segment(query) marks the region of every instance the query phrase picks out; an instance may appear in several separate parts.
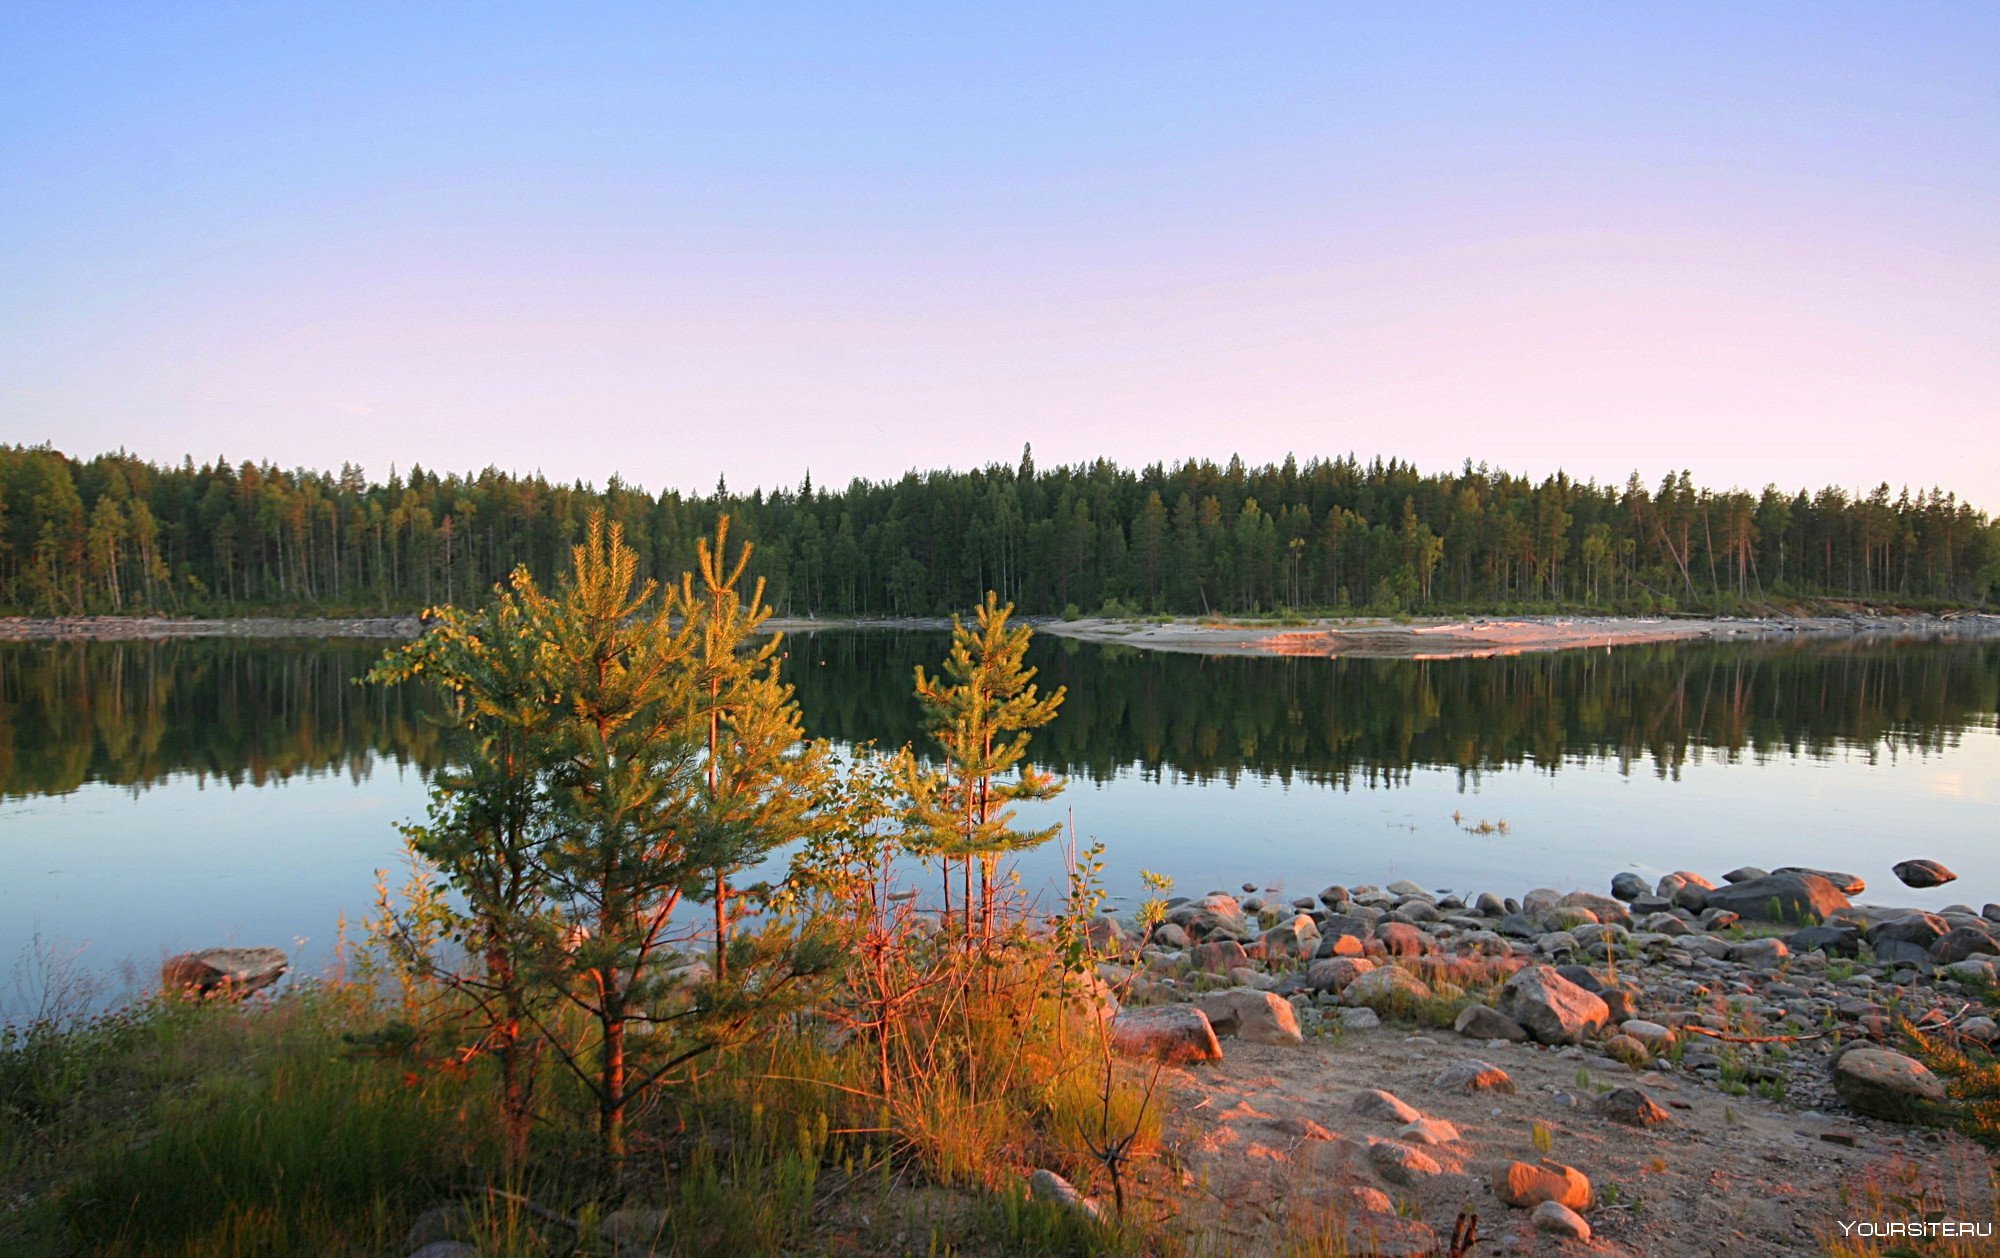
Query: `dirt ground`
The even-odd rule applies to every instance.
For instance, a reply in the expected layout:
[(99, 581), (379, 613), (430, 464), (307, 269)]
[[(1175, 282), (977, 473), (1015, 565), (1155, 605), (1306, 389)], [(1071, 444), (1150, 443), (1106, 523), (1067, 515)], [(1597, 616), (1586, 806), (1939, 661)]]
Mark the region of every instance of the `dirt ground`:
[[(1909, 1217), (1888, 1200), (1900, 1195), (1966, 1222), (1993, 1222), (1995, 1201), (1990, 1165), (1978, 1147), (1959, 1137), (1921, 1129), (1790, 1109), (1753, 1095), (1730, 1095), (1687, 1074), (1636, 1072), (1592, 1052), (1463, 1039), (1453, 1033), (1388, 1026), (1307, 1040), (1303, 1046), (1264, 1046), (1225, 1038), (1223, 1062), (1173, 1069), (1165, 1080), (1174, 1101), (1168, 1139), (1198, 1187), (1204, 1227), (1248, 1253), (1274, 1252), (1286, 1237), (1339, 1218), (1346, 1185), (1365, 1183), (1390, 1194), (1402, 1216), (1420, 1219), (1445, 1239), (1462, 1207), (1479, 1215), (1478, 1254), (1783, 1255), (1819, 1253), (1842, 1236), (1841, 1221)], [(1584, 1214), (1596, 1233), (1588, 1246), (1538, 1233), (1524, 1211), (1503, 1205), (1490, 1188), (1492, 1170), (1514, 1160), (1536, 1162), (1535, 1125), (1547, 1128), (1547, 1155), (1588, 1175), (1598, 1203)], [(1370, 1089), (1386, 1089), (1423, 1114), (1455, 1125), (1459, 1140), (1422, 1148), (1443, 1170), (1407, 1186), (1388, 1183), (1369, 1165), (1368, 1140), (1396, 1138), (1398, 1123), (1356, 1114), (1354, 1098)], [(1596, 1097), (1619, 1085), (1639, 1085), (1670, 1113), (1672, 1121), (1641, 1130), (1597, 1113)], [(1491, 1062), (1511, 1076), (1515, 1091), (1451, 1092), (1436, 1083), (1445, 1068), (1465, 1058)]]

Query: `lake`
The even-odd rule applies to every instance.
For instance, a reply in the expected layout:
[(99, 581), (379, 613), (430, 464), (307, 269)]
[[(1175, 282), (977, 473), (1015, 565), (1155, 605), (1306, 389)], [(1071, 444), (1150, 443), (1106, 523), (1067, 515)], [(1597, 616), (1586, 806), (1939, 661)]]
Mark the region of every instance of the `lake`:
[[(1931, 906), (2000, 896), (2000, 643), (1862, 640), (1647, 646), (1475, 660), (1316, 659), (1168, 654), (1042, 637), (1032, 651), (1044, 683), (1068, 688), (1062, 716), (1032, 743), (1035, 761), (1070, 778), (1069, 791), (1024, 820), (1073, 820), (1080, 839), (1105, 842), (1111, 890), (1135, 895), (1142, 867), (1170, 876), (1189, 895), (1251, 882), (1292, 894), (1407, 878), (1433, 888), (1518, 894), (1537, 885), (1605, 891), (1612, 873), (1806, 864), (1849, 870), (1870, 881), (1869, 900)], [(21, 956), (37, 936), (104, 973), (150, 974), (163, 953), (219, 944), (275, 944), (294, 951), (307, 972), (326, 964), (341, 914), (356, 923), (371, 908), (377, 868), (401, 881), (398, 824), (423, 818), (426, 774), (449, 754), (421, 689), (357, 686), (382, 643), (218, 640), (0, 643), (0, 962)], [(891, 746), (923, 738), (910, 670), (942, 658), (943, 633), (839, 630), (789, 638), (787, 667), (814, 737)], [(1927, 893), (1902, 888), (1888, 866), (1914, 855), (1943, 860), (1962, 881)], [(1023, 881), (1045, 887), (1061, 868), (1054, 847), (1021, 858)]]

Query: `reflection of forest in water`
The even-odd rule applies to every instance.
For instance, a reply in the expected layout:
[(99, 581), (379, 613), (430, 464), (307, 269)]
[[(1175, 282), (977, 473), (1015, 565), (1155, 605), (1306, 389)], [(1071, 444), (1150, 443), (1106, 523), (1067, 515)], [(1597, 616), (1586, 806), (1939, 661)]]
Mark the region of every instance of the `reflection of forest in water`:
[(0, 797), (67, 793), (90, 781), (143, 788), (182, 773), (234, 784), (261, 784), (302, 774), (341, 772), (361, 778), (378, 756), (428, 767), (439, 762), (441, 729), (422, 718), (423, 698), (415, 689), (354, 685), (383, 651), (381, 642), (196, 639), (171, 641), (0, 643)]
[[(1864, 640), (1643, 646), (1464, 660), (1327, 659), (1172, 654), (1044, 637), (1031, 650), (1040, 685), (1069, 688), (1060, 719), (1036, 735), (1030, 755), (1045, 767), (1096, 781), (1134, 764), (1145, 774), (1234, 781), (1240, 774), (1335, 784), (1395, 782), (1414, 767), (1478, 770), (1528, 764), (1545, 768), (1585, 758), (1645, 764), (1668, 776), (1700, 754), (1821, 756), (1851, 746), (1882, 754), (1940, 749), (1969, 727), (1992, 726), (2000, 700), (2000, 644)], [(909, 688), (915, 663), (934, 667), (946, 648), (944, 635), (879, 633), (801, 635), (790, 642), (790, 669), (812, 734), (893, 746), (921, 738), (920, 718)]]
[[(1991, 726), (2000, 707), (2000, 644), (1851, 642), (1668, 645), (1455, 661), (1216, 657), (1148, 652), (1043, 637), (1032, 650), (1043, 684), (1070, 691), (1060, 719), (1034, 738), (1035, 761), (1078, 778), (1101, 780), (1126, 767), (1202, 781), (1250, 775), (1342, 784), (1395, 782), (1415, 766), (1470, 770), (1604, 758), (1669, 774), (1701, 753), (1820, 756), (1850, 746), (1884, 754), (1940, 749), (1969, 727)], [(239, 784), (325, 771), (363, 775), (377, 756), (430, 768), (442, 759), (441, 731), (422, 717), (436, 702), (417, 690), (353, 684), (382, 650), (379, 642), (191, 640), (162, 642), (0, 644), (0, 796), (63, 793), (91, 781), (138, 787), (184, 772)], [(830, 631), (790, 639), (788, 668), (813, 735), (892, 746), (922, 739), (910, 672), (942, 659), (944, 634)]]

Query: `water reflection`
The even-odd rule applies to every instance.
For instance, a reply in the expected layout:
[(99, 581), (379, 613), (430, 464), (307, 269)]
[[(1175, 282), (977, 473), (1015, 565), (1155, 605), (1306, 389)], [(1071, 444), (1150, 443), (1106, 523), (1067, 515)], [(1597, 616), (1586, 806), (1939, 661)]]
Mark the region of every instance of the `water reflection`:
[[(1031, 753), (1042, 766), (1100, 783), (1132, 765), (1148, 776), (1235, 783), (1242, 775), (1341, 786), (1398, 784), (1416, 767), (1479, 771), (1526, 765), (1550, 770), (1566, 762), (1604, 760), (1670, 777), (1704, 753), (1761, 760), (1778, 755), (1821, 757), (1855, 747), (1886, 755), (1941, 750), (1970, 728), (1991, 727), (2000, 704), (2000, 644), (1866, 641), (1664, 645), (1451, 661), (1177, 655), (1043, 637), (1031, 654), (1043, 685), (1069, 688), (1060, 720), (1037, 735)], [(942, 655), (943, 635), (844, 633), (794, 638), (789, 670), (814, 735), (895, 745), (922, 738), (920, 714), (909, 694), (911, 669)]]
[[(1031, 752), (1040, 765), (1095, 783), (1135, 767), (1143, 777), (1233, 783), (1245, 775), (1288, 783), (1394, 785), (1419, 767), (1478, 772), (1599, 760), (1671, 777), (1695, 757), (1823, 756), (1857, 748), (1878, 756), (1936, 752), (1972, 728), (1991, 727), (2000, 704), (2000, 644), (1851, 642), (1670, 645), (1461, 661), (1215, 657), (1156, 653), (1042, 637), (1032, 652), (1045, 684), (1069, 688), (1061, 719), (1037, 736)], [(439, 728), (424, 718), (434, 700), (417, 689), (354, 685), (382, 648), (377, 642), (195, 641), (0, 644), (0, 796), (62, 795), (92, 782), (143, 789), (182, 774), (237, 785), (337, 772), (360, 778), (377, 756), (428, 770), (445, 756)], [(916, 663), (934, 664), (945, 651), (942, 633), (838, 632), (793, 637), (787, 666), (814, 736), (894, 746), (924, 738), (909, 682)]]
[(378, 756), (427, 768), (441, 761), (440, 729), (421, 718), (427, 698), (411, 688), (387, 689), (354, 684), (383, 650), (380, 642), (200, 639), (156, 642), (0, 643), (0, 798), (66, 794), (90, 782), (144, 789), (183, 775), (235, 785), (262, 785), (304, 775), (340, 772), (359, 779)]

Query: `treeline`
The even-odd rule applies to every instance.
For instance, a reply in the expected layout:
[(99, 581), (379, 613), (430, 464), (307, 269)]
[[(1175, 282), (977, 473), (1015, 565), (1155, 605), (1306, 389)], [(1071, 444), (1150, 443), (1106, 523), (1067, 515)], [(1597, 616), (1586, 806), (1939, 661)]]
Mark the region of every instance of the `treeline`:
[(481, 599), (518, 564), (546, 582), (560, 570), (593, 508), (622, 524), (648, 575), (669, 576), (693, 566), (695, 544), (724, 512), (756, 547), (756, 570), (783, 615), (927, 615), (972, 606), (990, 588), (1029, 613), (1092, 612), (1260, 613), (1288, 609), (1398, 611), (1563, 606), (1645, 611), (1729, 608), (1765, 599), (1820, 596), (1987, 605), (2000, 587), (2000, 524), (1944, 491), (1717, 491), (1696, 487), (1687, 474), (1611, 487), (1557, 475), (1538, 481), (1478, 466), (1428, 476), (1399, 461), (1316, 460), (1248, 468), (1238, 459), (1126, 470), (1106, 461), (1040, 470), (1026, 450), (1018, 466), (906, 474), (900, 480), (774, 491), (648, 494), (613, 477), (603, 489), (493, 471), (443, 475), (417, 466), (376, 483), (350, 464), (337, 474), (222, 462), (160, 466), (119, 453), (80, 460), (45, 447), (0, 446), (0, 606), (16, 614), (320, 612), (386, 612)]

